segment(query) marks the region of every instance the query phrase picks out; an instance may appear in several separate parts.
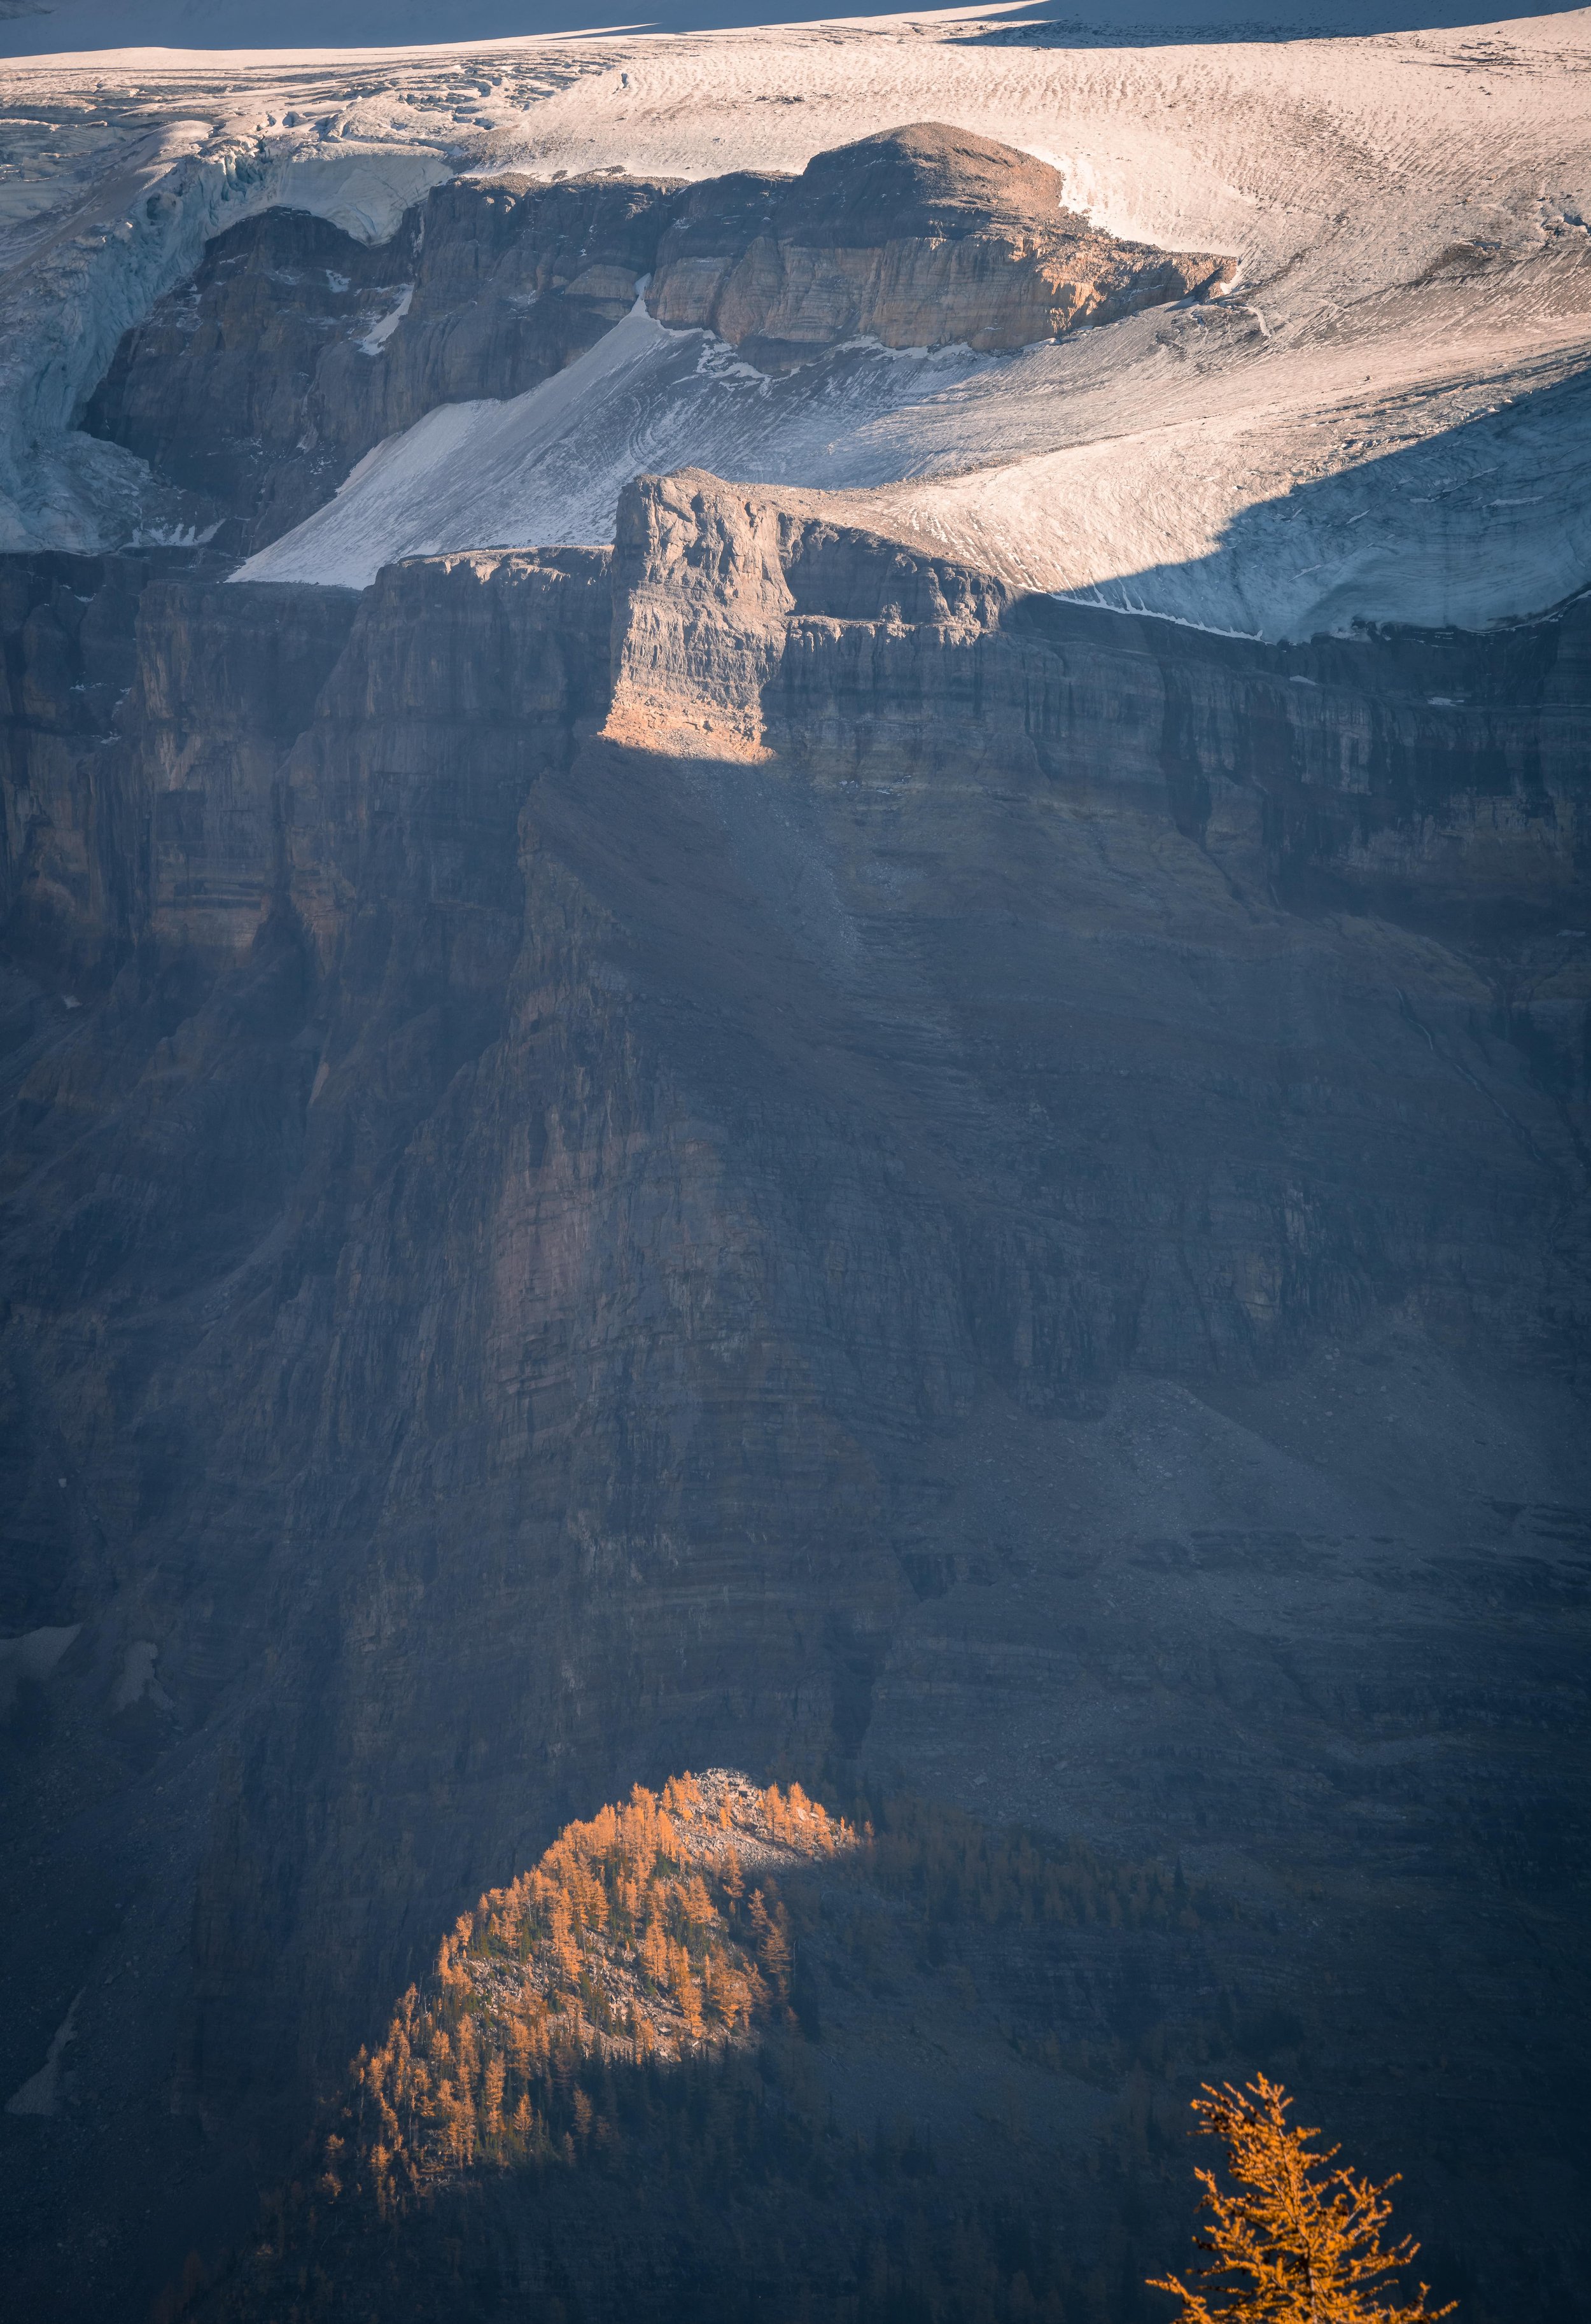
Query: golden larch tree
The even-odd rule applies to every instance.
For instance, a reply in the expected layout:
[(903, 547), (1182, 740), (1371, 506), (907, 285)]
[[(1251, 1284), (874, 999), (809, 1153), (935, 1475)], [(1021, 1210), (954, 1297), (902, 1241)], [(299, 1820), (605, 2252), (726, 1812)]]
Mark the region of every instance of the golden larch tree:
[(1233, 2190), (1224, 2190), (1214, 2172), (1201, 2168), (1195, 2173), (1207, 2196), (1207, 2217), (1196, 2245), (1212, 2256), (1199, 2273), (1206, 2289), (1190, 2288), (1176, 2276), (1150, 2282), (1182, 2302), (1176, 2324), (1431, 2324), (1456, 2306), (1428, 2307), (1429, 2287), (1421, 2283), (1412, 2302), (1399, 2298), (1393, 2279), (1411, 2264), (1420, 2247), (1409, 2237), (1390, 2246), (1383, 2240), (1392, 2217), (1387, 2193), (1395, 2178), (1376, 2186), (1347, 2167), (1333, 2168), (1338, 2150), (1313, 2147), (1319, 2131), (1289, 2124), (1290, 2096), (1262, 2074), (1244, 2089), (1207, 2085), (1192, 2104), (1201, 2129), (1223, 2142)]

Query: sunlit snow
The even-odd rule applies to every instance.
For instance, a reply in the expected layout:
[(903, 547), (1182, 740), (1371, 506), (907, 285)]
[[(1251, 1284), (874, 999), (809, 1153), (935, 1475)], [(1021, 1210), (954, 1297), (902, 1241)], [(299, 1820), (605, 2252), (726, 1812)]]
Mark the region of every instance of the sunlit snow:
[[(1061, 168), (1068, 201), (1109, 230), (1170, 247), (1229, 251), (1242, 263), (1235, 294), (1216, 306), (1154, 312), (998, 362), (854, 349), (793, 378), (763, 383), (689, 334), (670, 342), (635, 317), (567, 375), (509, 404), (438, 412), (370, 458), (336, 502), (249, 569), (365, 576), (378, 559), (429, 547), (606, 538), (625, 474), (695, 463), (746, 482), (827, 492), (834, 516), (985, 566), (1015, 583), (1232, 630), (1283, 635), (1388, 619), (1482, 624), (1540, 613), (1591, 579), (1591, 14), (1577, 11), (1501, 23), (1358, 38), (1132, 40), (1050, 28), (1031, 41), (976, 19), (898, 19), (674, 37), (626, 33), (345, 56), (166, 51), (16, 62), (4, 75), (13, 111), (0, 177), (0, 535), (15, 546), (110, 546), (143, 524), (137, 463), (71, 430), (119, 332), (192, 266), (206, 237), (269, 202), (293, 201), (374, 237), (428, 184), (455, 171), (707, 176), (738, 168), (799, 170), (813, 153), (890, 124), (947, 120), (1030, 150)], [(180, 0), (198, 37), (227, 38), (234, 0)], [(154, 29), (161, 0), (116, 19)], [(62, 0), (61, 33), (89, 15)]]
[(581, 358), (532, 392), (508, 401), (443, 406), (368, 455), (330, 504), (243, 566), (236, 578), (366, 586), (381, 565), (399, 557), (483, 546), (611, 541), (620, 491), (634, 475), (699, 466), (728, 477), (772, 484), (865, 486), (902, 474), (911, 433), (899, 423), (992, 361), (962, 349), (893, 352), (864, 343), (778, 379), (768, 379), (706, 332), (665, 330), (641, 305)]

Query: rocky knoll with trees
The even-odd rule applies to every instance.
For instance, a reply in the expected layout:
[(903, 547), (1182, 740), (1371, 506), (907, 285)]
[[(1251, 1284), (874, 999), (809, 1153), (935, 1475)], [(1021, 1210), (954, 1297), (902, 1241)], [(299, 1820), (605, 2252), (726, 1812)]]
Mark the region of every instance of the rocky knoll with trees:
[(201, 2274), (166, 2293), (165, 2312), (290, 2324), (328, 2317), (380, 2319), (543, 2314), (731, 2318), (755, 2311), (868, 2319), (918, 2313), (1017, 2319), (1156, 2313), (1132, 2271), (1188, 2209), (1176, 2185), (1165, 2076), (1230, 2054), (1233, 2025), (1193, 2015), (1145, 2054), (1135, 2108), (1112, 2107), (1110, 2056), (1144, 2006), (1235, 1932), (1229, 1904), (1176, 1869), (1115, 1860), (904, 1798), (858, 1801), (850, 1822), (804, 1794), (716, 1770), (679, 1778), (566, 1829), (534, 1868), (459, 1918), (424, 1982), (404, 1994), (380, 2043), (361, 2051), (287, 2182), (267, 2200), (260, 2233), (207, 2292)]
[(805, 1794), (717, 1770), (677, 1778), (565, 1830), (535, 1867), (460, 1917), (422, 1986), (406, 1991), (380, 2044), (361, 2050), (287, 2182), (267, 2199), (255, 2238), (211, 2286), (200, 2264), (157, 2304), (157, 2315), (264, 2324), (525, 2316), (738, 2319), (764, 2313), (851, 2324), (1076, 2324), (1161, 2314), (1168, 2292), (1191, 2324), (1435, 2324), (1453, 2309), (1400, 2296), (1418, 2246), (1388, 2239), (1389, 2197), (1288, 2119), (1291, 2100), (1263, 2073), (1249, 2089), (1207, 2084), (1193, 2104), (1199, 2127), (1224, 2144), (1230, 2184), (1204, 2168), (1195, 2277), (1135, 2278), (1137, 2259), (1170, 2247), (1189, 2206), (1166, 2083), (1242, 2044), (1233, 2024), (1193, 2015), (1136, 2051), (1133, 2099), (1113, 2108), (1086, 2056), (1044, 2024), (1044, 1988), (1066, 1985), (1073, 2032), (1132, 1963), (1241, 1959), (1246, 1936), (1218, 1896), (1174, 1875), (985, 1826), (908, 1797), (859, 1803), (856, 1826)]

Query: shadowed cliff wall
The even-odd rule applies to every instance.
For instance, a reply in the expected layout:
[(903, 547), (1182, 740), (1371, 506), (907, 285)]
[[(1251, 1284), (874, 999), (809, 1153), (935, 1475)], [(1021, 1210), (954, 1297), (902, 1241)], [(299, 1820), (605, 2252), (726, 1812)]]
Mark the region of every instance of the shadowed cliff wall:
[[(1583, 1761), (1583, 1728), (1522, 1710), (1522, 1673), (1548, 1667), (1528, 1613), (1503, 1646), (1456, 1579), (1426, 1580), (1457, 1541), (1502, 1586), (1542, 1504), (1571, 1512), (1529, 1555), (1569, 1557), (1588, 1491), (1565, 1397), (1584, 1349), (1586, 1004), (1582, 840), (1585, 614), (1492, 642), (1409, 637), (1273, 650), (1044, 604), (689, 477), (634, 489), (615, 551), (468, 555), (392, 567), (361, 600), (163, 581), (131, 601), (121, 570), (75, 576), (106, 624), (104, 694), (48, 811), (75, 833), (109, 811), (150, 836), (143, 881), (74, 890), (72, 941), (107, 966), (69, 1013), (38, 915), (10, 921), (5, 1342), (16, 1431), (5, 1521), (12, 1630), (82, 1624), (47, 1693), (49, 1749), (17, 1737), (12, 1815), (63, 1893), (86, 1854), (114, 1862), (129, 1900), (111, 1935), (39, 1917), (9, 1933), (18, 2081), (81, 1986), (77, 2105), (109, 2086), (111, 1951), (148, 1960), (171, 2048), (126, 2106), (163, 2126), (93, 2191), (124, 2258), (153, 2172), (177, 2261), (208, 2214), (170, 2195), (171, 2138), (279, 2158), (306, 2107), (477, 1891), (529, 1861), (564, 1818), (680, 1764), (897, 1764), (967, 1803), (1176, 1849), (1193, 1822), (1185, 1767), (1212, 1770), (1200, 1838), (1215, 1861), (1355, 1860), (1349, 1806), (1311, 1777), (1326, 1749), (1369, 1743), (1414, 1655), (1421, 1729), (1503, 1820), (1549, 1816)], [(1430, 1910), (1464, 1924), (1475, 1871), (1417, 1766), (1390, 1777), (1401, 1815), (1427, 1818)], [(89, 2200), (79, 2158), (39, 2200), (26, 2281), (62, 2308), (53, 2240)], [(38, 676), (24, 752), (54, 751), (69, 706)], [(1323, 1369), (1364, 1361), (1375, 1407), (1329, 1398)], [(115, 1709), (137, 1643), (154, 1646), (158, 1689)], [(1349, 1869), (1334, 1926), (1382, 1908)], [(183, 1771), (180, 1848), (156, 1796)]]

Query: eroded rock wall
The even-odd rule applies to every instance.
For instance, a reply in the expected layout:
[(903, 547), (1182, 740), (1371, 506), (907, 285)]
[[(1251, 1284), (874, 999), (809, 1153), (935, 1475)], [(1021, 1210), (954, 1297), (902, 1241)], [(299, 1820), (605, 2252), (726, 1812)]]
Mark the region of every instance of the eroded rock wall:
[(818, 157), (796, 180), (739, 173), (686, 188), (612, 173), (553, 183), (516, 175), (449, 181), (407, 211), (388, 240), (365, 244), (308, 212), (273, 208), (216, 237), (195, 273), (124, 337), (88, 405), (84, 428), (147, 459), (158, 476), (161, 539), (173, 534), (172, 487), (189, 496), (175, 513), (228, 555), (248, 555), (291, 530), (330, 498), (363, 455), (440, 406), (521, 396), (594, 346), (642, 296), (664, 325), (711, 331), (772, 370), (814, 360), (860, 337), (896, 348), (965, 343), (984, 351), (1013, 349), (1169, 300), (1220, 291), (1234, 272), (1227, 259), (1159, 251), (1104, 234), (1062, 206), (1060, 173), (995, 142), (930, 124), (888, 133)]
[[(1453, 1545), (1503, 1577), (1527, 1504), (1591, 1505), (1560, 1401), (1585, 1344), (1584, 977), (1581, 839), (1582, 616), (1496, 644), (1414, 637), (1273, 650), (1044, 603), (692, 476), (634, 488), (615, 549), (417, 559), (353, 602), (173, 581), (148, 589), (131, 666), (143, 807), (202, 790), (178, 874), (156, 854), (110, 989), (63, 1015), (17, 922), (7, 972), (33, 1048), (13, 1052), (5, 1345), (21, 1450), (4, 1518), (19, 1627), (82, 1622), (50, 1687), (51, 1754), (19, 1738), (10, 1812), (50, 1888), (124, 1823), (127, 1909), (113, 1937), (9, 1933), (16, 2082), (83, 1986), (75, 2066), (85, 2107), (114, 2072), (111, 1948), (145, 1960), (171, 2045), (130, 2106), (144, 2135), (51, 2193), (25, 2278), (55, 2298), (59, 2236), (100, 2215), (111, 2269), (197, 2119), (213, 2153), (286, 2153), (309, 2101), (426, 1960), (459, 1905), (528, 1862), (565, 1818), (680, 1765), (836, 1761), (1174, 1850), (1192, 1818), (1184, 1766), (1215, 1767), (1200, 1844), (1276, 1865), (1354, 1858), (1350, 1812), (1318, 1775), (1321, 1752), (1383, 1740), (1390, 1686), (1366, 1628), (1431, 1673), (1420, 1715), (1471, 1790), (1531, 1829), (1581, 1766), (1579, 1731), (1520, 1686), (1533, 1615), (1502, 1646), (1465, 1586), (1428, 1583)], [(1419, 1754), (1387, 1762), (1448, 1932), (1482, 1908)], [(1377, 1416), (1311, 1439), (1286, 1397), (1371, 1347)], [(153, 1645), (161, 1695), (110, 1709), (136, 1642)], [(161, 2281), (198, 2233), (167, 2193)], [(178, 1772), (184, 1820), (161, 1882), (150, 1871)], [(1371, 1909), (1352, 1872), (1327, 1917)]]
[(224, 527), (217, 544), (245, 555), (289, 530), (329, 498), (360, 456), (440, 404), (520, 395), (594, 344), (632, 305), (669, 218), (667, 187), (609, 177), (553, 186), (512, 176), (486, 181), (449, 181), (407, 212), (390, 240), (366, 244), (310, 213), (275, 208), (216, 237), (195, 274), (125, 337), (89, 403), (84, 426), (147, 458), (162, 476), (195, 495), (194, 521)]
[(152, 567), (147, 558), (97, 559), (43, 555), (0, 561), (6, 697), (3, 845), (0, 860), (0, 916), (10, 947), (68, 990), (99, 974), (117, 945), (128, 941), (143, 906), (145, 849), (116, 771), (114, 712), (135, 677), (137, 606)]

